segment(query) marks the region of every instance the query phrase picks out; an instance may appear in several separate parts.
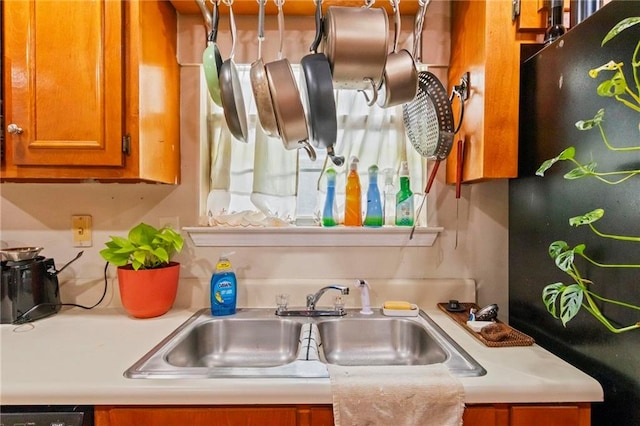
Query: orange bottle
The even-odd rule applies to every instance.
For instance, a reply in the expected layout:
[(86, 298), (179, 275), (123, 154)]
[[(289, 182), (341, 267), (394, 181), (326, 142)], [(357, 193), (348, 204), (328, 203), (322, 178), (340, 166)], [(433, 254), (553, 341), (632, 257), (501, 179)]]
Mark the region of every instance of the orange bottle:
[(345, 204), (344, 226), (362, 226), (362, 210), (361, 206), (362, 198), (360, 181), (357, 169), (359, 160), (354, 155), (351, 160), (345, 191), (346, 195)]

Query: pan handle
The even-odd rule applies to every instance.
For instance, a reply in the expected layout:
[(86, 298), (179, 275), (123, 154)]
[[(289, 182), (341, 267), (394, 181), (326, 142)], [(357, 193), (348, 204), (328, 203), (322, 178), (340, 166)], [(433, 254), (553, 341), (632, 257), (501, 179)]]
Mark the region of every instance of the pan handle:
[(357, 91), (362, 92), (367, 102), (367, 106), (371, 106), (375, 104), (378, 98), (378, 89), (375, 83), (372, 78), (368, 77), (367, 76), (364, 80), (371, 85), (372, 89), (372, 95), (370, 98), (369, 96), (365, 90), (361, 89)]
[(401, 20), (399, 8), (400, 0), (389, 0), (394, 14), (394, 32), (393, 53), (397, 53), (398, 49), (398, 42), (400, 33), (401, 25)]
[(300, 147), (305, 150), (307, 153), (311, 161), (315, 161), (317, 157), (314, 149), (308, 141), (309, 140), (303, 140), (298, 143), (303, 146)]
[(265, 10), (264, 12), (266, 0), (258, 0), (259, 5), (258, 22), (258, 32), (257, 36), (258, 42), (258, 60), (262, 59), (262, 46), (264, 39), (264, 32)]
[(205, 0), (196, 0), (196, 2), (203, 16), (203, 18), (205, 22), (205, 27), (208, 33), (212, 31), (212, 17), (211, 13), (207, 8), (205, 2)]
[(274, 0), (278, 10), (277, 18), (279, 35), (279, 49), (277, 59), (279, 60), (283, 58), (284, 36), (284, 17), (283, 8), (284, 0)]
[(413, 56), (416, 61), (421, 62), (422, 58), (421, 53), (422, 48), (421, 44), (422, 40), (422, 35), (424, 20), (426, 13), (430, 0), (418, 0), (419, 4), (419, 8), (416, 16), (414, 30)]
[(316, 6), (315, 17), (315, 22), (316, 28), (315, 37), (309, 49), (312, 53), (317, 53), (318, 47), (322, 39), (322, 28), (323, 24), (322, 11), (322, 0), (313, 0)]
[(231, 51), (229, 57), (232, 61), (234, 60), (236, 45), (237, 30), (236, 29), (235, 17), (233, 11), (233, 0), (222, 0), (229, 9), (229, 21), (231, 37), (231, 44), (232, 42)]

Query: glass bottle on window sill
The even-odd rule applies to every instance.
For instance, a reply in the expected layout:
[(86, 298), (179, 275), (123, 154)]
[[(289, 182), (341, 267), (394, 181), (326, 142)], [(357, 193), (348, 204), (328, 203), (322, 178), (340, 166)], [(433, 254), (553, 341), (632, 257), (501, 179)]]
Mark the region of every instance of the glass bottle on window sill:
[(324, 206), (322, 218), (322, 225), (325, 227), (332, 227), (337, 225), (336, 216), (336, 204), (335, 193), (336, 175), (336, 171), (332, 168), (326, 170), (327, 184), (327, 191)]
[(345, 209), (344, 226), (362, 226), (362, 214), (361, 201), (362, 197), (360, 181), (357, 169), (359, 160), (355, 155), (351, 160), (345, 191)]
[(407, 161), (403, 161), (401, 166), (400, 177), (400, 188), (396, 195), (396, 226), (413, 226), (414, 222), (414, 203), (413, 194), (410, 188), (410, 183), (408, 165)]
[(390, 168), (384, 170), (385, 181), (384, 192), (384, 201), (383, 205), (384, 215), (384, 225), (388, 225), (391, 226), (395, 225), (395, 215), (396, 193), (394, 186), (395, 170)]
[(367, 194), (367, 205), (366, 214), (364, 222), (364, 226), (371, 227), (381, 227), (383, 224), (383, 216), (380, 193), (378, 186), (378, 169), (377, 165), (371, 165), (368, 170), (369, 184)]

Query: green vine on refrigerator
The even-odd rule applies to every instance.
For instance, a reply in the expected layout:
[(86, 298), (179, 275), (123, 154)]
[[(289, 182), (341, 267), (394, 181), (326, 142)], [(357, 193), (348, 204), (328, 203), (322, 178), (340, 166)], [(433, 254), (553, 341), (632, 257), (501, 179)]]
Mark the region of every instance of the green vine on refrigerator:
[[(622, 301), (603, 297), (596, 292), (596, 284), (582, 275), (574, 260), (578, 257), (599, 268), (640, 268), (640, 264), (607, 264), (596, 261), (586, 254), (586, 244), (579, 244), (572, 248), (564, 241), (555, 241), (549, 247), (549, 254), (557, 267), (568, 275), (574, 282), (568, 285), (558, 282), (545, 286), (542, 293), (542, 299), (548, 312), (555, 318), (560, 319), (564, 327), (583, 308), (613, 333), (620, 333), (640, 328), (640, 322), (626, 326), (616, 326), (604, 315), (599, 307), (598, 302), (611, 304), (626, 308), (640, 311), (640, 306)], [(612, 98), (640, 114), (640, 40), (633, 51), (631, 66), (635, 89), (628, 84), (623, 71), (624, 64), (612, 61), (589, 71), (589, 76), (596, 79), (603, 71), (612, 76), (598, 85), (597, 92), (599, 96)], [(584, 164), (576, 159), (576, 148), (571, 146), (552, 159), (546, 160), (535, 173), (541, 176), (555, 164), (561, 161), (568, 161), (577, 167), (565, 174), (564, 179), (571, 180), (588, 177), (592, 177), (608, 185), (616, 185), (622, 183), (640, 173), (639, 169), (602, 172), (596, 171), (597, 163), (593, 161)], [(568, 219), (571, 226), (579, 226), (588, 225), (593, 233), (602, 238), (640, 243), (640, 236), (613, 235), (602, 232), (593, 224), (604, 216), (604, 209), (596, 209), (583, 215)], [(618, 152), (636, 151), (640, 150), (640, 146), (618, 147), (611, 144), (603, 127), (605, 113), (604, 109), (600, 109), (592, 119), (577, 121), (576, 126), (581, 132), (597, 128), (607, 149)], [(602, 46), (626, 29), (640, 23), (640, 17), (629, 17), (616, 24), (602, 40)]]

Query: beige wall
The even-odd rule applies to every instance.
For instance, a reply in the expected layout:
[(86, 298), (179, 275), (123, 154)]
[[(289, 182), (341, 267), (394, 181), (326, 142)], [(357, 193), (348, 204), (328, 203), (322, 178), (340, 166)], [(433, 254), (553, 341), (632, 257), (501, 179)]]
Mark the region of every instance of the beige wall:
[[(42, 254), (54, 258), (59, 268), (80, 249), (72, 247), (71, 214), (90, 214), (93, 218), (93, 244), (76, 263), (60, 274), (63, 302), (75, 300), (89, 304), (102, 289), (103, 261), (98, 253), (110, 235), (123, 235), (132, 226), (141, 221), (159, 225), (162, 217), (178, 217), (180, 226), (195, 226), (198, 220), (199, 182), (199, 70), (197, 66), (205, 43), (205, 32), (198, 16), (180, 18), (179, 39), (179, 58), (181, 65), (181, 115), (182, 184), (175, 186), (140, 184), (27, 184), (5, 183), (1, 185), (0, 226), (0, 242), (2, 246), (42, 245), (45, 249)], [(479, 304), (498, 303), (501, 308), (501, 318), (506, 319), (508, 305), (508, 185), (506, 180), (463, 186), (457, 219), (454, 189), (444, 184), (444, 168), (440, 169), (437, 181), (428, 198), (428, 224), (445, 228), (431, 248), (349, 247), (311, 248), (234, 248), (233, 262), (240, 279), (334, 279), (367, 278), (374, 279), (473, 278), (477, 283)], [(448, 2), (434, 1), (429, 9), (424, 42), (424, 62), (436, 64), (448, 63)], [(176, 259), (183, 264), (182, 277), (203, 286), (209, 278), (221, 249), (196, 247), (188, 239), (186, 249)], [(293, 63), (306, 53), (312, 38), (313, 22), (305, 17), (287, 20), (287, 55)], [(251, 62), (256, 58), (254, 19), (241, 16), (238, 25), (242, 46), (238, 51), (237, 62)], [(275, 58), (277, 32), (273, 17), (268, 17), (265, 60)], [(409, 46), (412, 19), (405, 17), (402, 43)], [(227, 34), (223, 26), (219, 38), (223, 56), (228, 55)], [(456, 221), (458, 225), (458, 247), (454, 248)], [(205, 307), (207, 299), (203, 296), (200, 300)]]

